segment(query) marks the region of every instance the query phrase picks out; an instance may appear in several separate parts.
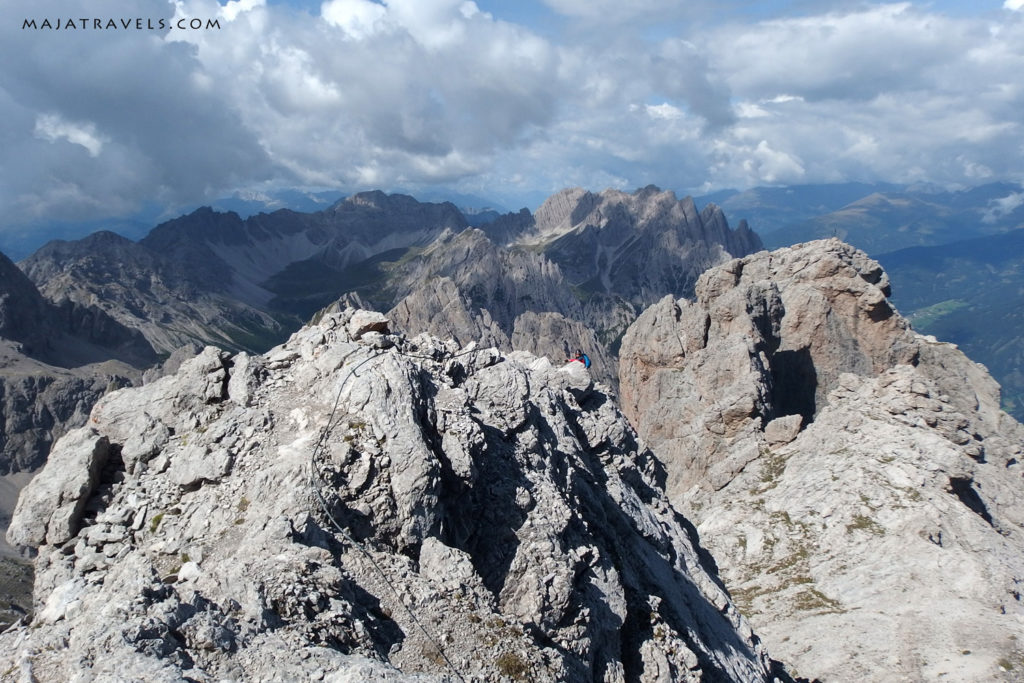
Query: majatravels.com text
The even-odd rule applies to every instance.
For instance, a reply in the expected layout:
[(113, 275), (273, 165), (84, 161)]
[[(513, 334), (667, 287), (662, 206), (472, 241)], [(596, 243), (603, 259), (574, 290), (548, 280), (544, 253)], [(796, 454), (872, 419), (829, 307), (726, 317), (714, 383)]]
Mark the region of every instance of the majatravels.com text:
[(137, 18), (79, 18), (47, 19), (23, 19), (22, 29), (51, 30), (159, 30), (177, 29), (184, 30), (220, 29), (220, 19), (181, 18), (169, 19)]

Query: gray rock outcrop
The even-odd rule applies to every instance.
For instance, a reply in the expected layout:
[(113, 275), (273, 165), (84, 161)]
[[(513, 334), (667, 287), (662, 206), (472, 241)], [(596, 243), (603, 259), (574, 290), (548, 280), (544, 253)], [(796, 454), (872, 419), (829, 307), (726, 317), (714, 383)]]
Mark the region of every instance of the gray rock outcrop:
[(547, 357), (555, 363), (561, 362), (576, 349), (584, 349), (594, 358), (593, 375), (600, 381), (613, 387), (617, 381), (617, 367), (613, 356), (594, 332), (583, 323), (584, 306), (562, 276), (558, 266), (542, 256), (523, 249), (499, 247), (480, 230), (466, 230), (461, 233), (443, 235), (422, 255), (410, 261), (392, 274), (393, 287), (401, 299), (388, 313), (398, 328), (413, 334), (423, 332), (464, 344), (474, 341), (506, 351), (516, 349)]
[(110, 451), (108, 439), (87, 426), (70, 432), (60, 441), (61, 447), (53, 450), (48, 461), (51, 472), (60, 474), (36, 478), (23, 490), (13, 515), (18, 522), (9, 528), (7, 538), (12, 545), (36, 547), (45, 544), (56, 546), (64, 543), (76, 535), (86, 502), (95, 488)]
[(84, 424), (94, 403), (108, 391), (128, 385), (139, 377), (138, 371), (122, 364), (110, 363), (71, 369), (56, 368), (21, 356), (0, 340), (0, 474), (34, 471), (43, 465), (52, 444), (68, 431)]
[[(702, 680), (769, 681), (774, 667), (722, 587), (691, 526), (666, 501), (661, 464), (638, 442), (627, 422), (579, 364), (562, 366), (534, 356), (391, 335), (369, 316), (348, 311), (327, 314), (263, 356), (233, 355), (208, 348), (171, 375), (105, 396), (94, 408), (87, 427), (57, 444), (58, 454), (36, 478), (9, 530), (9, 538), (38, 546), (33, 623), (0, 634), (0, 669), (34, 681), (96, 680), (453, 680)], [(106, 443), (106, 463), (94, 477), (100, 443)]]
[(462, 346), (475, 340), (484, 346), (492, 346), (507, 350), (511, 348), (509, 336), (491, 317), (488, 308), (475, 310), (471, 302), (463, 295), (458, 286), (450, 277), (429, 278), (388, 312), (388, 317), (394, 321), (398, 329), (419, 332), (425, 332), (443, 339), (451, 339)]
[[(5, 532), (20, 491), (35, 470), (43, 465), (53, 442), (68, 431), (83, 425), (94, 402), (106, 392), (139, 379), (140, 368), (156, 360), (156, 355), (138, 332), (125, 328), (97, 308), (64, 300), (57, 305), (45, 299), (31, 281), (4, 255), (0, 253), (0, 478), (0, 532)], [(31, 570), (8, 544), (0, 542), (0, 627), (18, 618), (22, 606), (30, 602)]]
[(877, 264), (850, 246), (829, 239), (738, 259), (706, 272), (696, 284), (696, 301), (665, 299), (642, 314), (623, 339), (619, 377), (624, 411), (666, 466), (669, 497), (694, 521), (717, 561), (725, 581), (772, 651), (800, 675), (823, 680), (1014, 680), (1024, 660), (1024, 607), (1020, 585), (1024, 582), (1024, 429), (999, 409), (998, 384), (954, 347), (916, 334), (887, 301), (888, 280)]

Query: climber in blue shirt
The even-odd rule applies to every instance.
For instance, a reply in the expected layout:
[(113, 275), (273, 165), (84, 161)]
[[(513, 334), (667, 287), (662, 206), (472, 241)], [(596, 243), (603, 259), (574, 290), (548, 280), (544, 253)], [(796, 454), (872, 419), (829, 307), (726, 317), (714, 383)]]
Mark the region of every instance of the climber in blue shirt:
[(567, 359), (567, 362), (579, 362), (583, 364), (585, 368), (591, 368), (591, 360), (588, 355), (581, 350), (577, 350), (575, 356), (572, 358)]

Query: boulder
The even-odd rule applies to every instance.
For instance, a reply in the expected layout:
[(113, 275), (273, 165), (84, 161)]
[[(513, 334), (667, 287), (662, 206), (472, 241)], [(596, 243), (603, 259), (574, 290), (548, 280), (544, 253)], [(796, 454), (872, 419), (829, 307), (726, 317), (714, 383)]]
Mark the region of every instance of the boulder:
[(86, 502), (98, 484), (101, 471), (106, 463), (110, 448), (109, 438), (86, 426), (69, 432), (52, 451), (46, 465), (21, 493), (7, 532), (7, 541), (16, 546), (38, 547), (44, 545), (59, 545), (74, 537), (77, 532)]

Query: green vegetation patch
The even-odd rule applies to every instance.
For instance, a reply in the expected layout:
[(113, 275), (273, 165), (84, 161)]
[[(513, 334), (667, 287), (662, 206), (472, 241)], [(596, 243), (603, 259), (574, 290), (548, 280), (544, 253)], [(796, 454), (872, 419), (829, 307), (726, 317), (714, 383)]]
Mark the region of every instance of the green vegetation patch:
[(797, 594), (794, 601), (797, 608), (802, 611), (818, 611), (839, 612), (843, 611), (841, 604), (837, 601), (825, 595), (818, 590), (812, 587), (808, 587)]
[(760, 482), (764, 486), (758, 491), (752, 491), (755, 493), (761, 493), (777, 486), (779, 479), (785, 470), (788, 457), (780, 454), (764, 451), (761, 457)]
[(962, 309), (968, 306), (967, 302), (960, 299), (949, 299), (917, 310), (913, 312), (908, 316), (914, 328), (918, 330), (927, 332), (929, 327), (941, 319), (960, 309)]
[(885, 528), (868, 516), (862, 515), (856, 515), (851, 523), (846, 525), (847, 531), (850, 532), (857, 530), (865, 531), (873, 535), (880, 536), (886, 535)]
[(256, 320), (232, 319), (225, 328), (225, 333), (229, 339), (224, 345), (234, 350), (240, 350), (252, 353), (263, 353), (286, 340), (290, 336), (291, 332), (302, 325), (302, 319), (294, 315), (280, 313), (270, 315), (280, 326), (276, 329), (265, 327)]
[(503, 675), (518, 680), (524, 680), (529, 672), (529, 664), (517, 654), (507, 652), (500, 655), (497, 659), (495, 663), (498, 669)]

